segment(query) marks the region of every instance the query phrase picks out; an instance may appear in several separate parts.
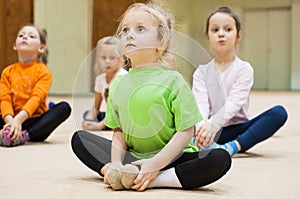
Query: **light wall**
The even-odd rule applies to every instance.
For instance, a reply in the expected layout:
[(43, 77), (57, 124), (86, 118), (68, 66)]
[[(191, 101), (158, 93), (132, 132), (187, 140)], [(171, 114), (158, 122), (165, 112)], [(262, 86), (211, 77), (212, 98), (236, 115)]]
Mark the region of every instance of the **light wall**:
[[(34, 0), (34, 22), (40, 27), (45, 27), (48, 32), (48, 45), (50, 53), (49, 67), (53, 74), (53, 84), (50, 93), (55, 95), (84, 94), (89, 94), (90, 72), (86, 58), (91, 50), (92, 18), (92, 0)], [(213, 0), (209, 1), (205, 0), (167, 0), (176, 17), (178, 31), (186, 35), (197, 42), (202, 46), (210, 53), (206, 38), (204, 34), (205, 21), (210, 12), (221, 6), (229, 6), (243, 18), (243, 10), (254, 8), (266, 8), (287, 7), (291, 8), (291, 81), (290, 79), (291, 90), (300, 90), (300, 57), (298, 52), (300, 52), (300, 41), (298, 37), (300, 34), (300, 24), (298, 19), (300, 19), (300, 0), (245, 0), (241, 1), (233, 0)], [(188, 81), (191, 81), (191, 75), (196, 66), (189, 66), (187, 70), (184, 68), (180, 69)], [(190, 57), (201, 57), (192, 49), (190, 49)], [(183, 60), (182, 65), (187, 64), (187, 60)]]
[[(47, 44), (49, 51), (49, 62), (48, 66), (53, 75), (53, 83), (49, 94), (58, 95), (71, 95), (76, 88), (76, 94), (86, 94), (89, 90), (89, 72), (88, 68), (80, 68), (90, 50), (91, 42), (91, 19), (90, 14), (92, 0), (34, 0), (34, 23), (41, 28), (46, 28), (48, 35)], [(76, 82), (80, 84), (75, 85)]]
[(300, 25), (299, 21), (300, 17), (300, 2), (299, 0), (296, 0), (292, 1), (292, 22), (291, 20), (292, 33), (291, 40), (292, 46), (291, 53), (292, 51), (291, 67), (292, 71), (291, 76), (291, 89), (294, 90), (300, 90), (300, 54), (299, 56), (300, 48), (300, 41), (299, 37), (300, 33)]
[[(243, 21), (243, 10), (250, 9), (273, 8), (284, 8), (289, 7), (291, 10), (291, 59), (290, 90), (300, 90), (300, 58), (299, 54), (300, 50), (300, 39), (298, 38), (300, 34), (300, 25), (299, 21), (300, 17), (300, 0), (242, 0), (244, 1), (230, 0), (225, 1), (223, 0), (213, 0), (209, 1), (205, 0), (190, 0), (186, 1), (176, 0), (167, 0), (175, 15), (178, 26), (177, 25), (177, 30), (189, 36), (195, 40), (207, 50), (211, 55), (211, 52), (207, 42), (207, 39), (204, 35), (204, 31), (206, 19), (211, 12), (219, 7), (224, 6), (228, 6), (232, 8), (241, 18)], [(243, 47), (241, 44), (241, 48)]]

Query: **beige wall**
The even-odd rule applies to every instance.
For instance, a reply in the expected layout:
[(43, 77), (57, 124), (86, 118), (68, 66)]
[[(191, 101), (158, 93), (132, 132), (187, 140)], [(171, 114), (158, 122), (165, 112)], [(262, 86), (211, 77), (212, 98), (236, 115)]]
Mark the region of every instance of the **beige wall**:
[[(53, 75), (53, 83), (49, 94), (68, 94), (66, 95), (72, 94), (74, 89), (77, 94), (86, 94), (89, 90), (89, 80), (88, 82), (89, 72), (87, 67), (79, 69), (90, 50), (91, 42), (91, 31), (90, 26), (91, 20), (90, 18), (91, 0), (35, 0), (34, 5), (34, 20), (35, 24), (42, 28), (46, 28), (48, 33), (48, 38), (47, 42), (50, 54), (49, 61), (49, 67)], [(74, 86), (74, 82), (81, 82)], [(80, 71), (79, 75), (76, 74)]]
[[(52, 94), (90, 94), (89, 82), (90, 72), (88, 63), (81, 68), (80, 67), (91, 50), (91, 38), (92, 30), (91, 26), (92, 22), (91, 14), (92, 8), (92, 0), (35, 0), (34, 5), (34, 21), (38, 26), (47, 28), (48, 34), (48, 45), (50, 53), (49, 67), (53, 74), (53, 85), (50, 92)], [(183, 33), (202, 46), (210, 53), (206, 38), (203, 34), (205, 25), (205, 20), (211, 11), (221, 6), (229, 6), (237, 12), (243, 21), (243, 10), (254, 8), (266, 8), (287, 7), (291, 9), (291, 76), (291, 90), (300, 90), (300, 57), (298, 52), (300, 52), (300, 41), (298, 37), (300, 34), (300, 25), (296, 19), (300, 19), (300, 0), (245, 0), (241, 1), (233, 0), (213, 0), (209, 1), (205, 0), (167, 0), (176, 17), (177, 23), (177, 31)], [(194, 63), (199, 63), (207, 59), (192, 60), (192, 67), (188, 60), (184, 60), (180, 62), (184, 65), (189, 65), (189, 67), (179, 69), (185, 76), (187, 80), (191, 81), (191, 75), (196, 66)], [(190, 52), (190, 58), (199, 58), (199, 54), (193, 54), (197, 51), (187, 48)], [(77, 75), (78, 71), (81, 74)]]
[[(211, 54), (207, 41), (206, 37), (203, 35), (205, 26), (206, 19), (210, 12), (221, 6), (229, 6), (240, 16), (243, 22), (243, 11), (247, 9), (275, 8), (291, 8), (291, 41), (291, 59), (290, 90), (300, 90), (300, 58), (299, 54), (300, 50), (300, 40), (297, 38), (300, 34), (300, 24), (298, 19), (300, 19), (300, 0), (245, 0), (241, 1), (231, 0), (223, 1), (225, 0), (213, 0), (209, 1), (205, 0), (195, 0), (181, 1), (167, 0), (173, 10), (175, 14), (178, 25), (178, 30), (188, 35), (197, 41)], [(243, 42), (241, 45), (241, 53), (243, 50)], [(242, 59), (243, 57), (242, 52), (240, 55)]]
[(292, 70), (291, 75), (291, 86), (292, 90), (300, 90), (300, 41), (299, 37), (300, 33), (300, 25), (299, 21), (300, 17), (300, 2), (299, 0), (295, 0), (293, 1), (292, 2), (292, 22), (291, 20), (292, 34), (291, 40), (292, 46), (292, 51), (291, 49), (292, 54), (292, 58), (291, 63), (292, 63), (291, 70)]

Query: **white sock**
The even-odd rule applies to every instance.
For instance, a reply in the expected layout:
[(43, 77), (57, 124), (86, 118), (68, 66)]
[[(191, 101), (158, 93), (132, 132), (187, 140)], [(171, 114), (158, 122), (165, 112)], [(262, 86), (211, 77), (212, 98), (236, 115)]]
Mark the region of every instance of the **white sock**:
[(175, 170), (174, 168), (170, 168), (170, 169), (162, 171), (160, 171), (160, 172), (154, 181), (148, 186), (149, 188), (158, 187), (167, 187), (182, 188), (182, 185), (181, 185), (179, 180), (175, 172)]

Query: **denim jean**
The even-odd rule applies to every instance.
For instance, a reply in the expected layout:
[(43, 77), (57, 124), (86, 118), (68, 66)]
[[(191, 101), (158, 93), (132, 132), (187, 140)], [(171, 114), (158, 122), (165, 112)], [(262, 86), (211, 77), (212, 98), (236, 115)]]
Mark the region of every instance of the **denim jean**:
[(224, 144), (228, 142), (233, 140), (237, 140), (241, 147), (241, 152), (248, 150), (256, 144), (265, 140), (273, 135), (277, 130), (283, 126), (289, 116), (283, 106), (278, 105), (266, 111), (254, 118), (244, 123), (224, 127), (220, 131), (219, 137), (216, 142), (219, 144)]

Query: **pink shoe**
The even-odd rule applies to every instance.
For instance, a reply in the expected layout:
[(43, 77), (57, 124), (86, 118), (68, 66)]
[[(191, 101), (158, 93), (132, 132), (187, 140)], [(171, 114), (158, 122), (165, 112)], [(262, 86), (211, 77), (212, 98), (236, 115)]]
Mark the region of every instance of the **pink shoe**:
[(9, 146), (11, 145), (11, 141), (9, 136), (8, 135), (10, 131), (7, 129), (5, 131), (4, 129), (3, 135), (4, 141), (5, 139), (5, 143), (8, 147)]
[(28, 132), (25, 130), (22, 131), (23, 142), (24, 144), (28, 141), (29, 135), (28, 137)]

